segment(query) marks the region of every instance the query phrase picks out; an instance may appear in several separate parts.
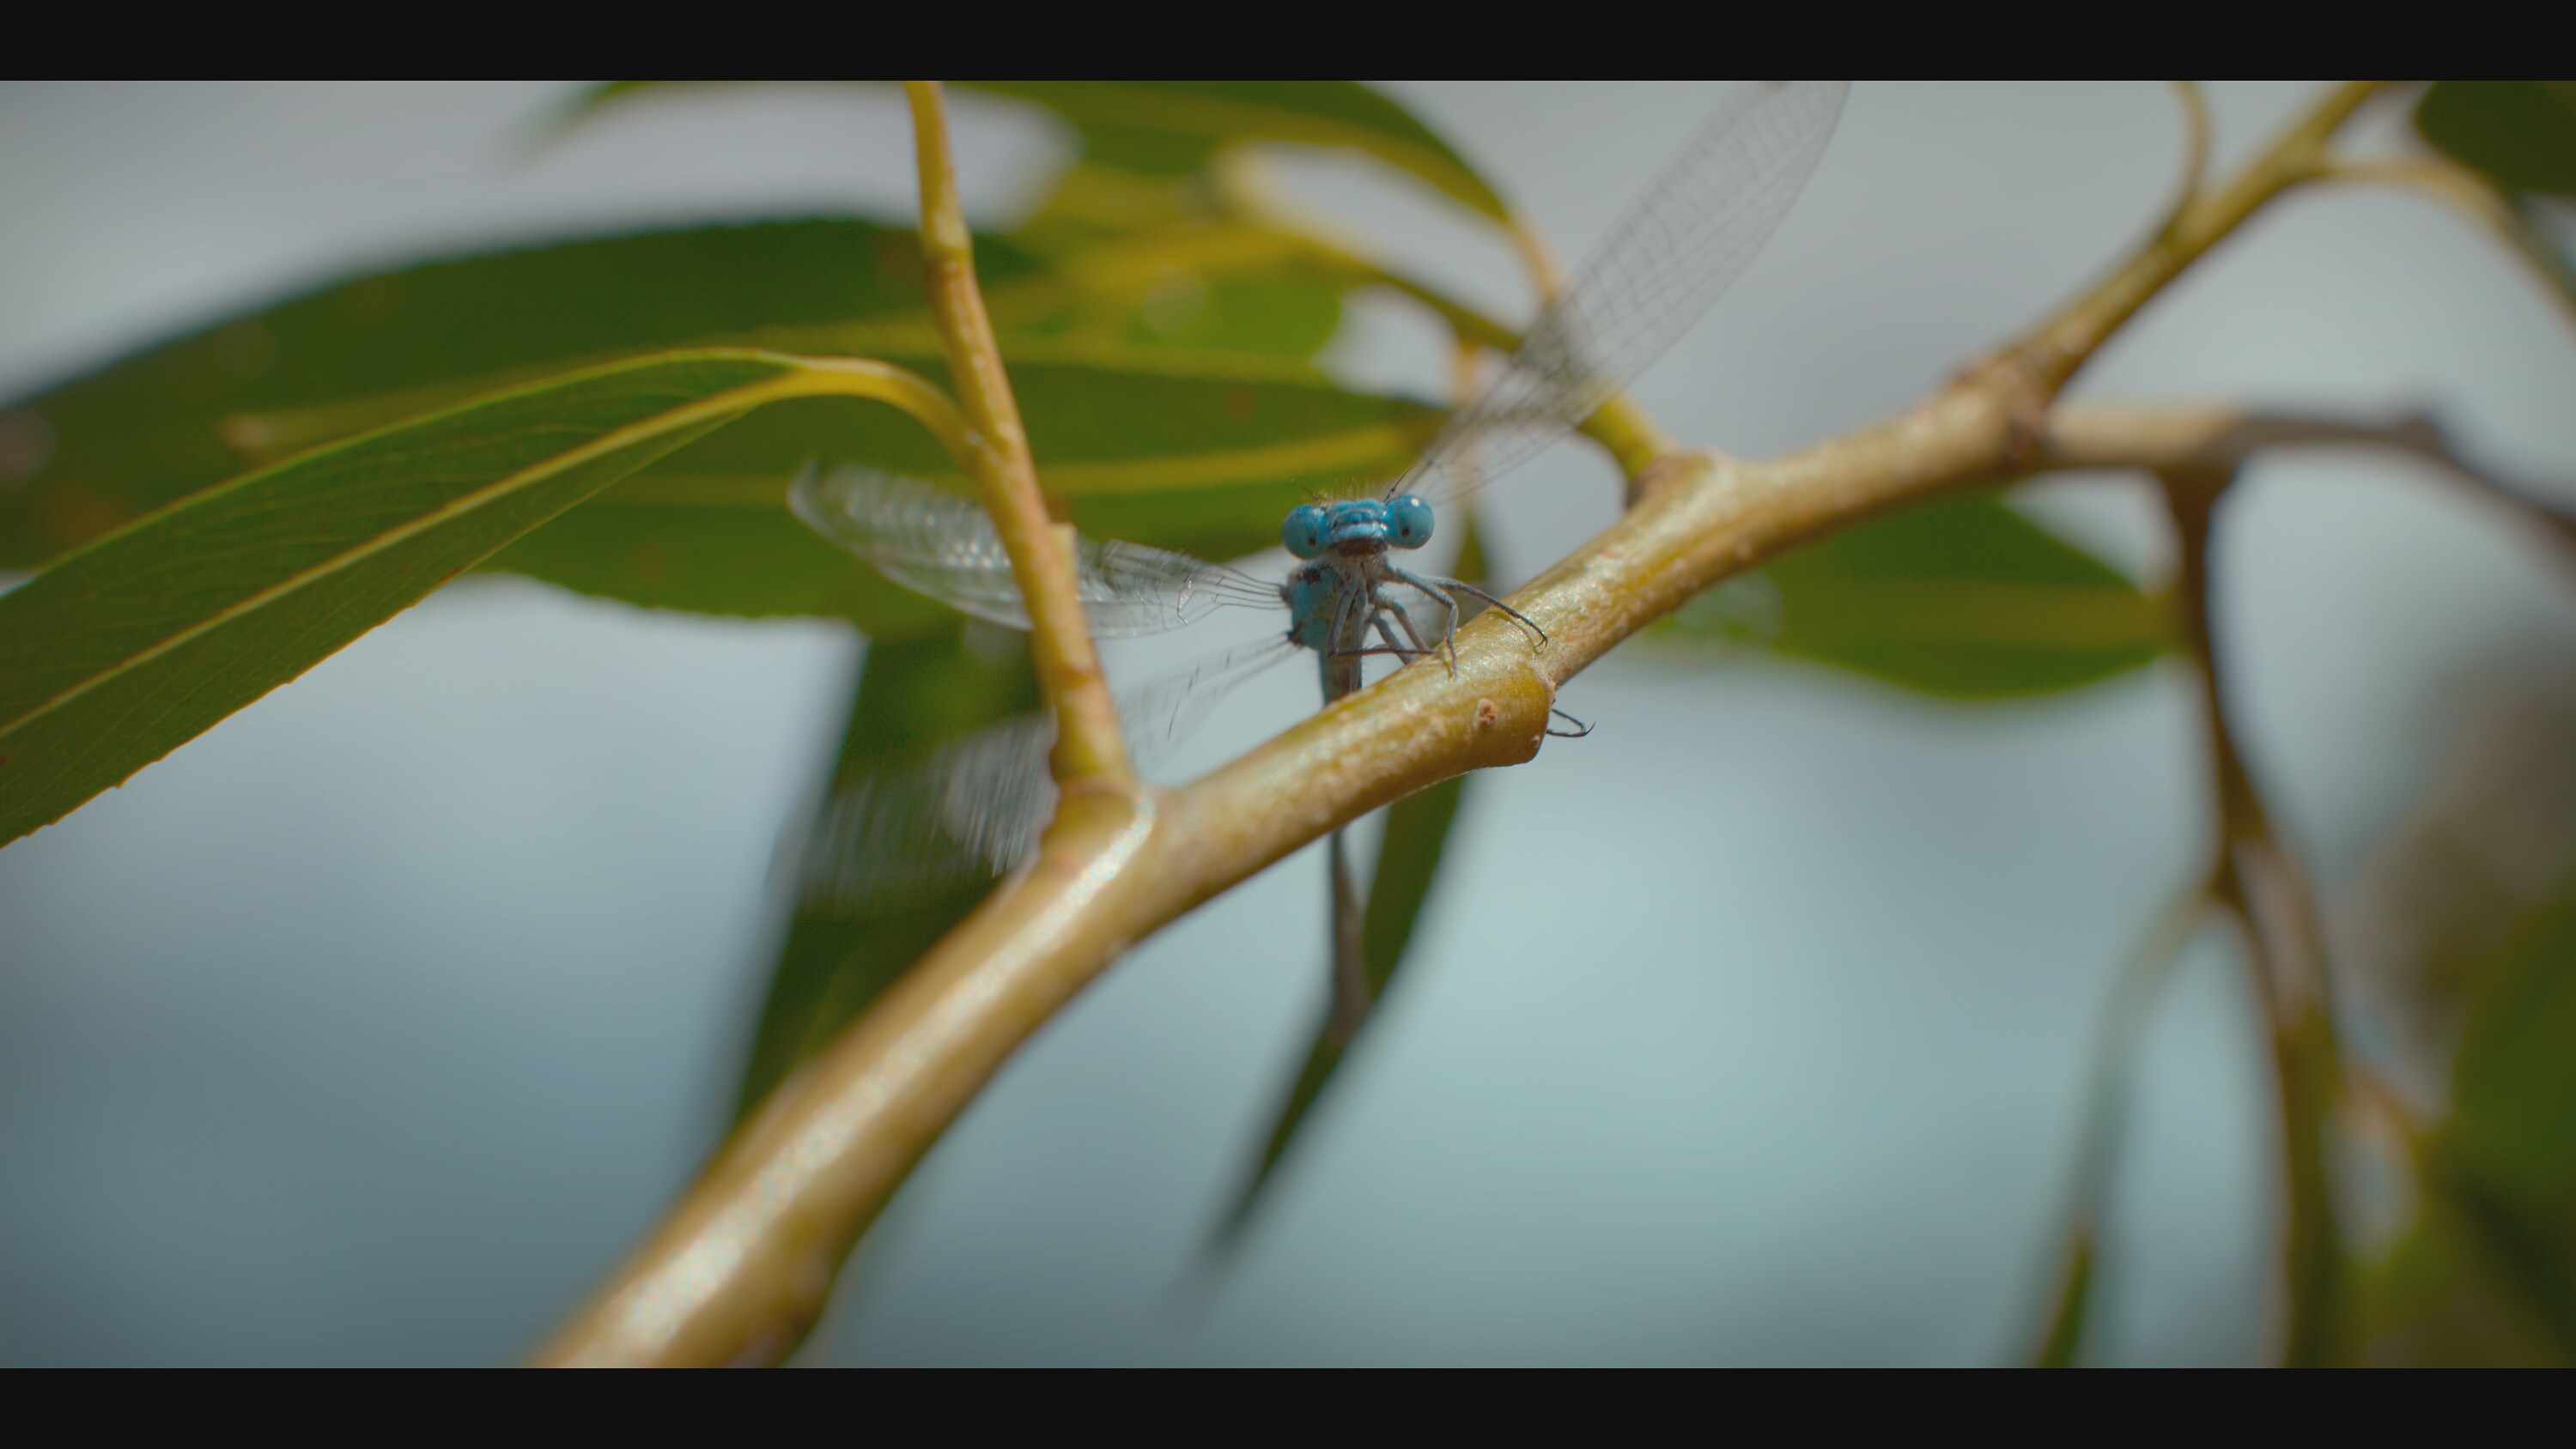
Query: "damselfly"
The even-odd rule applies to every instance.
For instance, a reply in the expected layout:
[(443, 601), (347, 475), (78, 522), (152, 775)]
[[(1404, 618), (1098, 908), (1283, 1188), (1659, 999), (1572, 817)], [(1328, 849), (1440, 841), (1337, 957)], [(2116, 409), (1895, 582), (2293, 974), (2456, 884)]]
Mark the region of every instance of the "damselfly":
[[(1844, 82), (1766, 82), (1733, 97), (1662, 172), (1482, 390), (1449, 418), (1411, 468), (1370, 495), (1299, 505), (1283, 522), (1282, 543), (1298, 561), (1283, 583), (1133, 542), (1076, 540), (1077, 585), (1091, 629), (1103, 637), (1164, 632), (1233, 605), (1285, 613), (1285, 633), (1121, 697), (1121, 714), (1143, 752), (1178, 743), (1223, 690), (1300, 648), (1316, 652), (1326, 702), (1359, 688), (1364, 656), (1451, 653), (1463, 599), (1499, 606), (1543, 646), (1544, 632), (1472, 583), (1408, 568), (1396, 558), (1431, 541), (1439, 511), (1578, 427), (1688, 331), (1744, 269), (1790, 207), (1820, 156), (1844, 100)], [(1006, 870), (1026, 855), (1053, 802), (1042, 764), (1049, 732), (1042, 721), (1013, 721), (946, 748), (910, 776), (861, 782), (832, 800), (805, 886), (843, 900), (893, 886), (942, 860)], [(796, 516), (897, 582), (976, 617), (1024, 630), (1028, 615), (989, 517), (969, 499), (910, 479), (850, 467), (806, 470), (789, 489)], [(1337, 1023), (1356, 1024), (1358, 965), (1342, 942), (1354, 909), (1338, 833), (1333, 842)]]

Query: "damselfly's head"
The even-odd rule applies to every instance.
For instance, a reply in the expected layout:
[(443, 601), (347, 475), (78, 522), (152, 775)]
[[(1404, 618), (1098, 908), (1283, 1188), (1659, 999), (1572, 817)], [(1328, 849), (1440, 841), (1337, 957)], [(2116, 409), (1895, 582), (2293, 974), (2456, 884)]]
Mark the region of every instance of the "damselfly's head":
[(1381, 554), (1391, 547), (1411, 549), (1427, 544), (1433, 533), (1433, 509), (1423, 498), (1408, 494), (1391, 499), (1360, 498), (1302, 505), (1291, 511), (1283, 523), (1282, 542), (1299, 559), (1316, 559), (1328, 554), (1351, 558)]

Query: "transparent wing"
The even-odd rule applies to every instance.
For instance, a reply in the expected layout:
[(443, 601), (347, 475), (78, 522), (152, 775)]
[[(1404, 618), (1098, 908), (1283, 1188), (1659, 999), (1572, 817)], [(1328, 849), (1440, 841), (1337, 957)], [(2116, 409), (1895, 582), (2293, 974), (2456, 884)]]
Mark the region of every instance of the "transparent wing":
[[(869, 562), (889, 579), (969, 615), (1022, 630), (1030, 624), (1002, 542), (985, 512), (972, 500), (910, 478), (849, 465), (825, 471), (809, 464), (789, 486), (789, 505), (797, 517), (820, 535)], [(1278, 588), (1236, 570), (1166, 550), (1124, 542), (1076, 538), (1077, 589), (1093, 632), (1103, 637), (1149, 634), (1180, 628), (1226, 606), (1284, 609)]]
[(1236, 688), (1300, 651), (1291, 638), (1282, 634), (1210, 655), (1117, 694), (1119, 713), (1131, 754), (1141, 769), (1167, 761), (1204, 722), (1216, 705)]
[[(857, 918), (956, 884), (1006, 875), (1033, 854), (1040, 832), (1055, 810), (1057, 791), (1046, 764), (1054, 736), (1053, 720), (1042, 713), (1010, 718), (942, 746), (910, 769), (872, 774), (847, 783), (828, 799), (798, 874), (799, 902), (808, 909)], [(1118, 695), (1120, 714), (1139, 765), (1166, 760), (1231, 690), (1298, 651), (1285, 634), (1199, 660)]]
[(1420, 493), (1435, 503), (1456, 499), (1531, 456), (1578, 425), (1670, 348), (1742, 273), (1788, 211), (1821, 155), (1846, 96), (1846, 81), (1764, 82), (1730, 99), (1663, 171), (1530, 330), (1499, 376), (1445, 424), (1416, 465), (1388, 491)]
[(1055, 790), (1045, 764), (1054, 729), (1048, 716), (1034, 713), (1005, 720), (943, 746), (909, 770), (871, 774), (849, 782), (827, 799), (798, 871), (800, 906), (846, 917), (862, 917), (962, 883), (1003, 875), (1026, 860), (1054, 806)]

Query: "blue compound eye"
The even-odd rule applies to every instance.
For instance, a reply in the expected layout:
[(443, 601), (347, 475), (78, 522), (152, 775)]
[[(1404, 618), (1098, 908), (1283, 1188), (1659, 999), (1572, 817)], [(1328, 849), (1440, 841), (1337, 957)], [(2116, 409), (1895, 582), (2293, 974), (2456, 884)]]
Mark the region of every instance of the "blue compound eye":
[(1385, 506), (1391, 541), (1397, 548), (1418, 549), (1431, 539), (1434, 528), (1434, 510), (1426, 500), (1416, 495), (1406, 494), (1393, 499)]
[(1312, 503), (1293, 508), (1283, 521), (1281, 534), (1283, 543), (1290, 553), (1299, 559), (1315, 559), (1325, 552), (1327, 544), (1327, 527), (1323, 509)]

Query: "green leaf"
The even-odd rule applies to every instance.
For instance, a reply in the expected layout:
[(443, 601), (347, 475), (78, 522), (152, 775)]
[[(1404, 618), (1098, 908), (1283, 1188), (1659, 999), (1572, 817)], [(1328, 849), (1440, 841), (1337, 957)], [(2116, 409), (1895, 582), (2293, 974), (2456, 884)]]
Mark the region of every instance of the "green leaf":
[(935, 632), (954, 620), (953, 611), (887, 581), (859, 561), (821, 539), (785, 511), (783, 481), (747, 490), (738, 504), (692, 504), (652, 477), (632, 477), (495, 553), (481, 567), (525, 575), (586, 595), (654, 608), (744, 617), (815, 616), (845, 618), (873, 637), (908, 637)]
[[(586, 240), (442, 260), (356, 278), (234, 316), (0, 411), (50, 441), (40, 465), (0, 481), (0, 567), (24, 568), (257, 463), (517, 383), (624, 356), (690, 346), (757, 345), (805, 353), (860, 352), (876, 332), (910, 330), (914, 354), (932, 353), (914, 233), (851, 219), (809, 219)], [(1007, 241), (979, 241), (978, 267), (991, 286), (1041, 313), (1064, 303), (1011, 290), (1045, 276)]]
[[(1049, 109), (1081, 129), (1091, 150), (1121, 168), (1144, 174), (1174, 174), (1200, 158), (1197, 148), (1256, 142), (1285, 142), (1355, 149), (1412, 174), (1464, 205), (1496, 221), (1509, 221), (1509, 211), (1494, 190), (1438, 136), (1395, 102), (1353, 81), (955, 81), (950, 86), (1034, 103)], [(630, 81), (610, 83), (574, 101), (564, 116), (568, 123), (606, 102), (674, 84)]]
[(2576, 1364), (2576, 807), (2576, 772), (2566, 745), (2576, 724), (2576, 678), (2558, 667), (2520, 670), (2451, 702), (2457, 734), (2425, 795), (2353, 885), (2338, 967), (2366, 988), (2380, 1054), (2416, 1068), (2409, 1080), (2450, 1084), (2406, 1138), (2416, 1170), (2413, 1221), (2359, 1279), (2364, 1335), (2373, 1361), (2415, 1364)]
[[(1311, 246), (1282, 247), (1283, 232), (1242, 215), (1214, 165), (1231, 136), (1075, 122), (1082, 153), (1055, 177), (1041, 203), (1006, 239), (1014, 254), (1059, 263), (1075, 285), (1067, 304), (1042, 319), (1024, 305), (996, 305), (996, 318), (1005, 334), (1031, 330), (1200, 349), (1311, 358), (1337, 331), (1349, 278), (1309, 275), (1298, 265)], [(616, 82), (583, 95), (566, 110), (567, 125), (611, 99), (711, 82)], [(979, 273), (992, 293), (995, 269), (979, 264)]]
[[(2447, 1229), (2475, 1261), (2463, 1267), (2494, 1282), (2529, 1335), (2514, 1356), (2561, 1366), (2576, 1362), (2576, 1233), (2570, 1232), (2567, 1200), (2537, 1205), (2515, 1198), (2478, 1169), (2453, 1162), (2440, 1142), (2425, 1153), (2421, 1183), (2430, 1199), (2439, 1204), (2426, 1219)], [(2549, 1350), (2545, 1356), (2530, 1351), (2544, 1342)]]
[(1156, 133), (1182, 141), (1214, 143), (1283, 142), (1354, 148), (1418, 177), (1473, 210), (1498, 221), (1509, 221), (1509, 211), (1494, 190), (1445, 142), (1396, 103), (1358, 83), (1345, 81), (968, 81), (958, 85), (1038, 103), (1080, 125)]
[(1437, 876), (1444, 852), (1464, 799), (1466, 777), (1459, 776), (1417, 792), (1390, 807), (1368, 897), (1363, 934), (1363, 958), (1373, 1000), (1390, 986), (1406, 953)]
[[(1229, 135), (1074, 121), (1082, 153), (1054, 179), (1041, 202), (1008, 238), (1013, 247), (1067, 266), (1078, 278), (1079, 301), (1044, 329), (1141, 343), (1311, 358), (1338, 330), (1345, 279), (1301, 275), (1274, 242), (1270, 261), (1245, 269), (1244, 245), (1276, 232), (1240, 216), (1214, 165)], [(568, 124), (611, 99), (709, 82), (617, 82), (577, 98), (565, 116)], [(1026, 316), (1002, 316), (1005, 331), (1030, 329)]]
[(601, 368), (513, 390), (308, 453), (202, 492), (80, 549), (0, 598), (0, 842), (50, 823), (332, 653), (499, 548), (651, 460), (769, 400), (860, 385), (846, 368), (748, 351), (684, 353)]
[[(736, 1105), (737, 1117), (748, 1114), (796, 1067), (822, 1047), (988, 894), (994, 878), (987, 875), (857, 909), (836, 905), (828, 895), (800, 891), (750, 1050)], [(871, 641), (828, 788), (833, 792), (916, 765), (941, 744), (1039, 706), (1035, 678), (1023, 650), (997, 658), (966, 648), (954, 615), (941, 634), (907, 642)], [(819, 814), (805, 839), (807, 853), (831, 848), (834, 838)]]
[[(1769, 563), (1765, 571), (1779, 595), (1780, 622), (1771, 647), (1781, 653), (1865, 675), (1919, 693), (1970, 701), (2026, 697), (2079, 688), (2151, 662), (2173, 641), (2172, 620), (2165, 606), (2109, 566), (2052, 535), (1993, 497), (1969, 497), (1920, 506), (1831, 537)], [(1717, 611), (1723, 629), (1702, 626), (1687, 608), (1655, 631), (1672, 643), (1717, 636), (1742, 643), (1736, 611)]]
[[(1399, 969), (1429, 895), (1464, 796), (1466, 780), (1462, 775), (1421, 790), (1390, 807), (1365, 910), (1362, 959), (1372, 1002), (1382, 997)], [(1251, 1222), (1266, 1188), (1349, 1049), (1334, 1040), (1328, 1022), (1319, 1025), (1305, 1060), (1276, 1113), (1261, 1152), (1208, 1243), (1206, 1253), (1212, 1261), (1229, 1254)]]
[(2380, 1357), (2430, 1364), (2576, 1364), (2576, 888), (2515, 924), (2490, 955), (2443, 972), (2448, 980), (2478, 983), (2453, 1067), (2451, 1113), (2417, 1148), (2421, 1209), (2412, 1230), (2376, 1271), (2367, 1300)]
[(2511, 932), (2487, 969), (2496, 985), (2474, 1003), (2455, 1065), (2451, 1116), (2426, 1154), (2429, 1180), (2447, 1191), (2493, 1271), (2514, 1285), (2521, 1304), (2554, 1342), (2560, 1361), (2576, 1362), (2576, 890), (2571, 890)]
[(1342, 321), (1343, 285), (1337, 281), (1294, 275), (1230, 278), (1175, 268), (1156, 277), (1121, 314), (1117, 339), (1132, 344), (1170, 346), (1212, 353), (1248, 353), (1311, 358), (1336, 334)]
[(2091, 1224), (2081, 1226), (2069, 1246), (2055, 1303), (2032, 1366), (2044, 1368), (2071, 1368), (2079, 1366), (2096, 1265)]
[(1010, 233), (1013, 242), (1078, 277), (1084, 301), (1059, 324), (1064, 332), (1141, 343), (1312, 359), (1338, 331), (1350, 276), (1312, 274), (1315, 250), (1309, 241), (1242, 214), (1234, 190), (1219, 172), (1221, 145), (1202, 137), (1095, 125), (1078, 127), (1083, 153), (1057, 176), (1041, 203)]
[(2427, 1156), (2417, 1182), (2417, 1212), (2411, 1230), (2396, 1248), (2364, 1274), (2359, 1302), (2371, 1332), (2364, 1359), (2372, 1364), (2426, 1367), (2565, 1367), (2576, 1362), (2576, 1338), (2571, 1338), (2571, 1313), (2576, 1311), (2561, 1251), (2548, 1246), (2519, 1215), (2477, 1192), (2474, 1182), (2451, 1174), (2437, 1156)]
[(2462, 164), (2484, 173), (2509, 191), (2576, 195), (2576, 81), (2443, 81), (2431, 86), (2417, 105), (2414, 118), (2417, 131), (2431, 145)]
[[(1438, 424), (1438, 411), (1405, 400), (1349, 392), (1272, 367), (1245, 367), (1240, 360), (1115, 357), (1100, 362), (1015, 364), (1012, 377), (1044, 485), (1089, 532), (1226, 559), (1275, 545), (1279, 518), (1312, 490), (1401, 470)], [(918, 632), (938, 615), (886, 590), (876, 575), (806, 532), (782, 507), (785, 484), (809, 459), (862, 462), (964, 487), (964, 481), (921, 431), (887, 409), (830, 398), (778, 405), (679, 452), (498, 558), (495, 563), (586, 592), (651, 605), (733, 614), (804, 613), (848, 616), (874, 637)]]
[[(151, 350), (0, 414), (0, 470), (35, 457), (0, 494), (0, 566), (27, 567), (241, 470), (623, 350), (715, 342), (774, 343), (900, 359), (933, 376), (946, 365), (921, 306), (917, 251), (911, 233), (838, 219), (713, 228), (556, 246), (432, 264), (330, 287)], [(1005, 242), (979, 243), (996, 316), (1020, 326), (1004, 343), (1047, 487), (1061, 497), (1104, 499), (1124, 538), (1235, 555), (1270, 543), (1279, 511), (1302, 490), (1401, 467), (1438, 419), (1435, 409), (1335, 388), (1286, 348), (1313, 342), (1315, 317), (1256, 318), (1263, 297), (1293, 312), (1312, 301), (1303, 281), (1222, 283), (1173, 334), (1225, 343), (1228, 351), (1138, 341), (1157, 281), (1182, 266), (1276, 275), (1279, 251), (1254, 236), (1122, 249), (1068, 275), (1038, 268)], [(677, 453), (506, 551), (491, 564), (629, 603), (728, 614), (839, 614), (881, 631), (918, 632), (937, 617), (799, 527), (782, 507), (784, 484), (809, 458), (851, 460), (948, 479), (950, 460), (907, 420), (878, 406), (826, 398), (772, 409)], [(1165, 489), (1188, 495), (1168, 516), (1149, 505)]]

